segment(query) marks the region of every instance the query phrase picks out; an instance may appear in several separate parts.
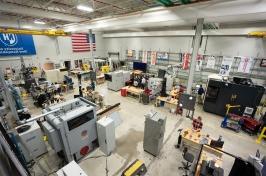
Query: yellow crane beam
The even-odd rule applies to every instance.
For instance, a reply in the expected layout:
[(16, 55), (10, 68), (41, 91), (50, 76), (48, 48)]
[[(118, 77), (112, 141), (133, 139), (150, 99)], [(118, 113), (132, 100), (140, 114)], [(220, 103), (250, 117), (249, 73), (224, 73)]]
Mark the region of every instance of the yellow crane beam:
[(250, 33), (249, 31), (248, 36), (252, 37), (265, 38), (266, 38), (266, 31), (253, 31), (251, 32)]
[(7, 28), (0, 28), (0, 33), (4, 33), (19, 34), (35, 35), (39, 35), (54, 36), (69, 36), (71, 33), (64, 32), (63, 30), (56, 30), (58, 29), (52, 30), (54, 29), (50, 30), (33, 30), (23, 29)]

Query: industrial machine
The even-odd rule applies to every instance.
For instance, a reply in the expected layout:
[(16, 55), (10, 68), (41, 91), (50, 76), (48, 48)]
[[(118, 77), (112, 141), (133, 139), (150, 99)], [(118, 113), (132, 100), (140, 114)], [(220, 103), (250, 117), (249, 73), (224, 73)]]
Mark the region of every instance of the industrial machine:
[(97, 144), (96, 118), (95, 109), (96, 105), (85, 99), (80, 97), (66, 102), (49, 107), (42, 112), (44, 113), (48, 113), (51, 111), (55, 111), (45, 116), (46, 122), (42, 122), (45, 133), (48, 137), (48, 142), (56, 152), (63, 152), (66, 161), (78, 160), (89, 153), (90, 151), (94, 149)]
[(160, 93), (162, 89), (163, 78), (162, 80), (162, 78), (149, 78), (148, 83), (148, 89), (152, 91), (150, 92), (152, 96), (154, 96)]
[(261, 99), (265, 91), (265, 88), (261, 86), (254, 85), (249, 83), (251, 81), (249, 80), (243, 81), (243, 79), (242, 78), (239, 82), (239, 79), (233, 79), (236, 80), (231, 82), (227, 81), (223, 81), (221, 80), (209, 79), (207, 89), (204, 102), (203, 109), (208, 112), (214, 113), (218, 115), (225, 116), (226, 112), (226, 104), (235, 104), (240, 105), (242, 106), (238, 109), (232, 109), (231, 113), (239, 115), (243, 115), (245, 111), (246, 107), (251, 108), (253, 108), (253, 111), (250, 116), (253, 117), (257, 109), (257, 106), (259, 106)]
[(46, 146), (43, 139), (43, 134), (40, 127), (36, 121), (33, 121), (17, 127), (15, 128), (18, 134), (17, 138), (21, 151), (23, 154), (26, 161), (26, 162), (30, 162), (30, 161), (47, 152)]
[(145, 123), (144, 136), (143, 147), (145, 151), (155, 156), (157, 156), (159, 153), (163, 145), (164, 132), (165, 132), (166, 117), (156, 112), (150, 112), (149, 114), (145, 115)]
[(106, 73), (105, 76), (105, 80), (107, 81), (107, 85), (108, 89), (116, 91), (120, 90), (123, 86), (124, 87), (126, 82), (130, 80), (130, 72), (128, 71), (117, 71), (115, 72)]

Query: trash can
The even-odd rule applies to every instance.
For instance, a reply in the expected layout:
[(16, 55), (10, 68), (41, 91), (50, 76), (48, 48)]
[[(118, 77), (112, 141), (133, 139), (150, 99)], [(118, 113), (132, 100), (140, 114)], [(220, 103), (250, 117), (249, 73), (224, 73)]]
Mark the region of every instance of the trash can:
[(149, 95), (145, 94), (142, 94), (142, 103), (145, 105), (149, 104), (150, 99), (149, 101)]
[(126, 97), (127, 95), (127, 89), (123, 88), (119, 91), (121, 91), (121, 96)]

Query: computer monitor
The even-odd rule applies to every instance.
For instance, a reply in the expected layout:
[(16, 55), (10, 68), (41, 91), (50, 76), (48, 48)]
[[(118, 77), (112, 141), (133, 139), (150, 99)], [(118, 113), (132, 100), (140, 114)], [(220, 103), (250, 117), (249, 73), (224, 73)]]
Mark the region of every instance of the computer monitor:
[(147, 68), (147, 64), (146, 63), (138, 62), (133, 62), (133, 70), (140, 70), (144, 72), (146, 72)]
[(158, 78), (164, 78), (166, 73), (166, 71), (162, 69), (159, 69), (158, 72)]
[(211, 140), (210, 145), (212, 147), (218, 148), (222, 148), (224, 144), (224, 141), (221, 141)]

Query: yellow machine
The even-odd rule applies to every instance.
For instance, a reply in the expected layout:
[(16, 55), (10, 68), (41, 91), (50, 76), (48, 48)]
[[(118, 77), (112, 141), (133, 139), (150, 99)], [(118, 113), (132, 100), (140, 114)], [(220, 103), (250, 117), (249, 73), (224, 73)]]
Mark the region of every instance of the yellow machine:
[(90, 67), (90, 65), (88, 64), (82, 64), (82, 70), (85, 71), (89, 71)]
[(102, 73), (106, 73), (110, 72), (110, 66), (106, 65), (107, 66), (102, 66), (101, 69)]
[(122, 174), (121, 176), (144, 176), (147, 171), (147, 169), (144, 163), (141, 161), (137, 159), (137, 160), (132, 163)]
[(226, 110), (226, 115), (228, 115), (230, 111), (231, 108), (238, 108), (242, 106), (238, 105), (234, 105), (226, 104), (227, 112)]

